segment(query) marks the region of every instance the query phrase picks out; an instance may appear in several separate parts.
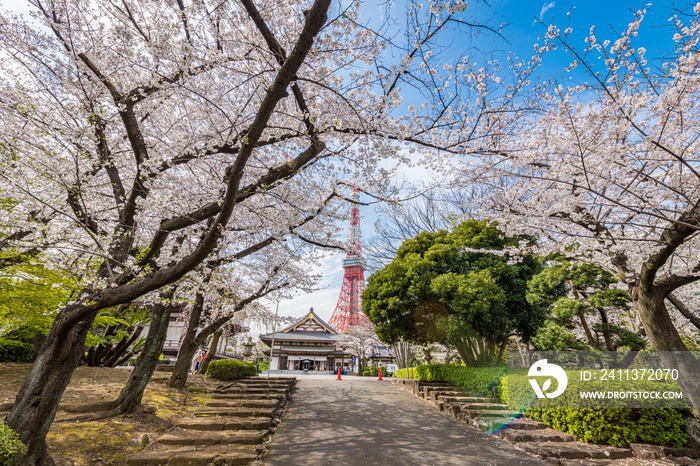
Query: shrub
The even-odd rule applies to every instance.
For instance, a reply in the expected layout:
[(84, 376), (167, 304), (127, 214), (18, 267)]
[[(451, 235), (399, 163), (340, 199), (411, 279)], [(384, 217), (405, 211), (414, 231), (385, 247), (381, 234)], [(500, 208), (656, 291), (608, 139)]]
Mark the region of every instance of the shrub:
[[(478, 368), (441, 364), (430, 364), (409, 368), (408, 372), (409, 378), (425, 380), (445, 381), (464, 388), (468, 391), (478, 394), (483, 394), (491, 396), (495, 395), (503, 400), (507, 400), (507, 379), (506, 374), (507, 368), (503, 367), (494, 367)], [(407, 369), (399, 369), (393, 376), (406, 378)]]
[(370, 370), (366, 370), (362, 372), (362, 376), (370, 376), (372, 375)]
[(377, 366), (371, 366), (370, 369), (371, 375), (374, 376), (378, 376), (379, 370)]
[(230, 381), (250, 376), (256, 376), (256, 370), (255, 365), (232, 359), (223, 359), (211, 362), (207, 369), (206, 376), (217, 380)]
[[(601, 443), (619, 447), (627, 446), (631, 443), (649, 443), (680, 448), (688, 443), (688, 437), (684, 432), (684, 422), (682, 410), (667, 408), (647, 408), (643, 409), (615, 408), (596, 409), (592, 408), (561, 408), (552, 407), (525, 410), (525, 416), (544, 422), (548, 427), (573, 434), (583, 441), (593, 443)], [(507, 404), (510, 396), (514, 406), (529, 406), (530, 396), (525, 388), (530, 384), (514, 381), (521, 377), (526, 377), (526, 371), (524, 375), (515, 374), (510, 381), (505, 368), (476, 368), (439, 364), (432, 364), (410, 368), (408, 372), (409, 378), (449, 382), (473, 392), (489, 395), (494, 394)], [(576, 377), (569, 376), (570, 386), (576, 389), (578, 382)], [(407, 369), (400, 369), (394, 376), (406, 378)]]
[(675, 447), (681, 447), (687, 444), (688, 437), (683, 430), (684, 422), (682, 414), (677, 410), (669, 408), (648, 408), (644, 409), (612, 408), (599, 409), (585, 408), (545, 408), (528, 410), (525, 414), (533, 419), (542, 421), (550, 427), (573, 434), (583, 441), (591, 443), (600, 443), (620, 447), (625, 447), (632, 443), (649, 443)]
[(1, 420), (0, 421), (0, 464), (8, 466), (15, 466), (20, 464), (20, 462), (26, 451), (25, 445), (20, 441), (18, 435)]
[(33, 345), (19, 341), (4, 338), (0, 338), (0, 362), (32, 362), (34, 349)]

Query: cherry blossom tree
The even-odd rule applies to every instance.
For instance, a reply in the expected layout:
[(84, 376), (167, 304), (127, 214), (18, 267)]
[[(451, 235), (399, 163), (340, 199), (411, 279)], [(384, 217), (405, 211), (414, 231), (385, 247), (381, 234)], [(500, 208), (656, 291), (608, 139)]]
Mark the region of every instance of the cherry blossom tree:
[(675, 53), (663, 63), (649, 62), (645, 48), (638, 45), (637, 33), (646, 10), (638, 11), (627, 29), (610, 42), (592, 28), (583, 49), (574, 47), (570, 27), (563, 31), (550, 25), (542, 51), (567, 50), (574, 57), (568, 71), (585, 74), (587, 82), (565, 86), (555, 80), (541, 86), (534, 111), (509, 119), (500, 137), (492, 139), (478, 160), (465, 161), (460, 183), (476, 180), (487, 185), (499, 183), (500, 188), (483, 200), (481, 215), (499, 220), (506, 231), (538, 235), (543, 244), (570, 257), (593, 262), (618, 275), (626, 285), (651, 343), (657, 351), (664, 351), (667, 365), (680, 369), (682, 385), (697, 411), (700, 407), (699, 364), (688, 352), (668, 312), (666, 301), (676, 304), (677, 290), (696, 289), (700, 276), (698, 256), (700, 221), (700, 144), (699, 67), (700, 3), (689, 16), (673, 16)]
[[(236, 252), (290, 234), (312, 245), (333, 243), (342, 180), (355, 170), (362, 174), (348, 183), (366, 191), (378, 191), (391, 175), (379, 162), (384, 157), (409, 158), (397, 148), (401, 144), (420, 150), (463, 152), (488, 132), (489, 118), (481, 118), (485, 96), (461, 90), (464, 83), (494, 79), (470, 68), (468, 56), (449, 66), (430, 54), (441, 30), (454, 26), (473, 32), (482, 28), (461, 19), (462, 2), (409, 5), (407, 45), (396, 44), (380, 23), (376, 29), (359, 21), (359, 1), (331, 7), (331, 0), (241, 0), (237, 2), (171, 2), (30, 0), (35, 16), (26, 20), (5, 12), (0, 17), (0, 58), (4, 72), (0, 82), (0, 112), (4, 125), (0, 142), (2, 189), (14, 201), (8, 236), (31, 251), (40, 251), (47, 262), (64, 260), (67, 254), (84, 276), (82, 294), (61, 310), (19, 394), (7, 421), (29, 447), (25, 462), (32, 465), (45, 455), (44, 439), (97, 312), (161, 291), (191, 274), (222, 244), (232, 244)], [(402, 111), (401, 88), (411, 85), (428, 98)], [(299, 224), (302, 219), (321, 209), (313, 222)]]
[(361, 374), (365, 367), (367, 358), (372, 354), (374, 345), (380, 344), (378, 337), (375, 333), (374, 327), (370, 324), (351, 327), (341, 334), (337, 345), (344, 351), (356, 357), (358, 362), (358, 373)]

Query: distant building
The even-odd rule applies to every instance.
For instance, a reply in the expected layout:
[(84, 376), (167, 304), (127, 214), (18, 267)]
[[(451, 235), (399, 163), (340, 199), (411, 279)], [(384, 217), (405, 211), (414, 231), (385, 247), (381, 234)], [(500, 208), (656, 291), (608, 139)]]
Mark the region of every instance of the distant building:
[(395, 358), (391, 349), (387, 346), (378, 345), (374, 345), (372, 354), (368, 357), (370, 361), (373, 366), (383, 366), (387, 364), (395, 363)]
[[(185, 305), (181, 303), (175, 303), (171, 311), (168, 329), (162, 352), (165, 357), (170, 359), (173, 365), (179, 352), (188, 324), (187, 320), (181, 318)], [(243, 355), (228, 350), (236, 347), (236, 336), (245, 333), (248, 329), (236, 324), (230, 323), (227, 334), (231, 336), (222, 336), (219, 341), (218, 347), (215, 355), (215, 359), (236, 359), (243, 360)], [(206, 342), (202, 346), (199, 354), (202, 356), (207, 349)], [(145, 326), (142, 336), (147, 334), (149, 326)], [(201, 321), (199, 327), (202, 328), (205, 326), (205, 322)]]
[(272, 349), (264, 353), (271, 356), (270, 363), (270, 371), (307, 371), (336, 373), (339, 367), (345, 373), (352, 373), (355, 369), (352, 356), (338, 348), (338, 343), (341, 337), (338, 332), (316, 315), (312, 307), (307, 315), (295, 323), (280, 331), (270, 334), (260, 335), (260, 339)]

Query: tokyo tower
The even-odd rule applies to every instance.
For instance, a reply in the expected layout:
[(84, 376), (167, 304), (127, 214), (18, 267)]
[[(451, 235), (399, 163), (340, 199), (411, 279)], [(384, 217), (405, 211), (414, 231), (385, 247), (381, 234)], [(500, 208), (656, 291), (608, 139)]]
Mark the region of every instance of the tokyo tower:
[[(365, 287), (364, 274), (366, 263), (362, 255), (359, 208), (354, 202), (351, 210), (351, 229), (347, 255), (343, 262), (344, 274), (342, 286), (338, 302), (332, 316), (327, 323), (341, 334), (349, 328), (359, 326), (372, 326), (368, 319), (361, 311), (361, 296)], [(351, 198), (355, 202), (359, 202), (359, 190), (353, 190)]]

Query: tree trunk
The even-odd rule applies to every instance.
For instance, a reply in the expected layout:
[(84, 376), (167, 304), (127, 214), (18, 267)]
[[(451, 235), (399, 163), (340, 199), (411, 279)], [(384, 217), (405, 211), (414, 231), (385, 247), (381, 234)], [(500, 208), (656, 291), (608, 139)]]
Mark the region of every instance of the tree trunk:
[(127, 353), (128, 348), (135, 343), (138, 338), (139, 338), (144, 327), (142, 324), (139, 324), (133, 332), (131, 336), (127, 341), (126, 337), (123, 341), (124, 344), (120, 343), (110, 358), (105, 364), (109, 367), (113, 367), (117, 366), (117, 362), (121, 361), (123, 359), (123, 355)]
[(647, 335), (667, 368), (677, 368), (679, 375), (678, 383), (693, 406), (695, 416), (700, 418), (700, 385), (697, 381), (698, 374), (700, 374), (700, 363), (686, 347), (679, 335), (664, 304), (665, 297), (656, 289), (647, 290), (637, 286), (632, 289), (632, 298), (638, 310)]
[(214, 332), (208, 351), (199, 369), (198, 374), (205, 374), (209, 364), (212, 360), (216, 352), (219, 342), (221, 336), (223, 332), (223, 329), (219, 329)]
[[(133, 412), (140, 404), (146, 387), (156, 368), (167, 335), (172, 303), (168, 302), (167, 304), (158, 303), (154, 306), (149, 331), (143, 348), (137, 359), (135, 366), (127, 383), (121, 391), (117, 400), (117, 408), (124, 412)], [(170, 299), (175, 290), (172, 290), (166, 299)]]
[(190, 316), (186, 333), (182, 341), (178, 354), (174, 369), (168, 381), (168, 387), (176, 389), (183, 389), (186, 385), (189, 372), (193, 358), (200, 344), (196, 338), (196, 333), (199, 326), (201, 314), (204, 302), (204, 298), (201, 293), (197, 293), (192, 311)]
[(45, 437), (54, 419), (59, 402), (66, 387), (70, 381), (73, 372), (85, 352), (84, 342), (87, 334), (92, 325), (96, 314), (93, 314), (65, 332), (60, 331), (63, 327), (60, 323), (65, 310), (57, 318), (43, 344), (15, 401), (14, 407), (6, 419), (6, 424), (18, 433), (22, 442), (27, 446), (27, 453), (22, 462), (22, 466), (32, 466), (43, 463), (47, 457)]

